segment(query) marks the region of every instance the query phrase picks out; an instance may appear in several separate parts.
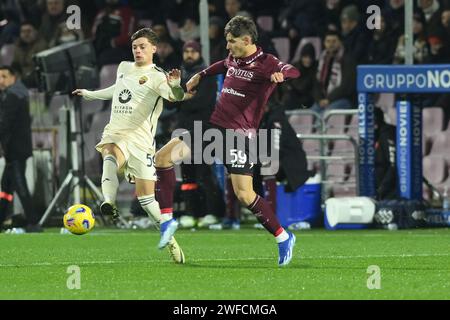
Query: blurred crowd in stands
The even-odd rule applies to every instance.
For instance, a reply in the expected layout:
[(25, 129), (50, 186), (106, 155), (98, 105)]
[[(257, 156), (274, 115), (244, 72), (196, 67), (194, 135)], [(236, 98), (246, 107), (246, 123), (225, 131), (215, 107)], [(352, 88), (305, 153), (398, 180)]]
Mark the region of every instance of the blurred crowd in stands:
[[(355, 107), (356, 94), (355, 87), (356, 64), (400, 64), (404, 62), (405, 53), (404, 28), (404, 0), (285, 0), (275, 1), (253, 0), (208, 0), (210, 21), (209, 30), (211, 63), (223, 59), (227, 53), (223, 29), (228, 20), (237, 14), (253, 17), (259, 24), (259, 44), (264, 50), (292, 63), (302, 71), (302, 77), (280, 87), (273, 100), (289, 109), (308, 107), (320, 112), (326, 109)], [(25, 83), (30, 87), (36, 86), (33, 74), (34, 67), (32, 57), (37, 52), (63, 43), (85, 39), (92, 39), (97, 53), (99, 67), (132, 59), (130, 47), (130, 35), (140, 27), (151, 26), (161, 39), (155, 62), (164, 69), (179, 68), (182, 61), (182, 49), (184, 42), (200, 39), (199, 16), (199, 0), (93, 0), (2, 0), (0, 7), (0, 47), (14, 44), (12, 64), (20, 73)], [(450, 0), (415, 0), (413, 24), (414, 40), (414, 64), (450, 63)], [(81, 30), (68, 30), (66, 23), (67, 17), (66, 8), (71, 5), (78, 5), (81, 9)], [(381, 9), (380, 29), (371, 30), (365, 25), (369, 16), (365, 9), (370, 5), (378, 5)], [(448, 96), (428, 96), (424, 105), (449, 105)]]

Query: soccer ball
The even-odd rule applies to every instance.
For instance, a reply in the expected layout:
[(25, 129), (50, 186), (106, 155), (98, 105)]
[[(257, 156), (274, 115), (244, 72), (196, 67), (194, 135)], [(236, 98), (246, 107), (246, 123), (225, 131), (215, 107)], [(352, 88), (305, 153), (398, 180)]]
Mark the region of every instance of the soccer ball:
[(80, 235), (84, 234), (88, 232), (94, 227), (95, 223), (95, 219), (94, 215), (89, 207), (85, 205), (81, 204), (76, 204), (69, 208), (64, 216), (63, 220), (65, 228), (75, 235)]

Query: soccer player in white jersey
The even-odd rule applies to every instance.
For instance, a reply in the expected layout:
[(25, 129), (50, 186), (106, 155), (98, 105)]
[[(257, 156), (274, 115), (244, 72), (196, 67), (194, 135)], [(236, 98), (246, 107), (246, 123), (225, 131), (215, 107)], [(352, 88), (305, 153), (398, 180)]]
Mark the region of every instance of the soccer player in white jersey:
[(103, 169), (101, 186), (104, 199), (100, 209), (102, 213), (118, 219), (118, 211), (115, 205), (116, 197), (119, 184), (118, 173), (123, 171), (129, 182), (135, 183), (137, 196), (142, 207), (161, 229), (161, 239), (158, 247), (161, 249), (168, 245), (172, 258), (179, 263), (184, 263), (184, 255), (173, 236), (178, 226), (178, 222), (173, 219), (162, 221), (159, 205), (155, 198), (155, 183), (157, 179), (154, 163), (155, 149), (155, 136), (158, 119), (162, 111), (163, 103), (162, 98), (172, 101), (180, 101), (189, 97), (180, 86), (180, 77), (181, 73), (178, 69), (174, 69), (167, 73), (153, 64), (153, 56), (156, 51), (158, 40), (157, 35), (149, 28), (145, 28), (138, 31), (131, 37), (134, 62), (123, 62), (119, 65), (115, 84), (105, 89), (94, 91), (83, 89), (76, 89), (73, 94), (81, 96), (88, 100), (98, 99), (105, 100), (112, 100), (112, 107), (110, 121), (104, 129), (101, 141), (96, 145), (96, 149), (102, 154), (103, 162)]

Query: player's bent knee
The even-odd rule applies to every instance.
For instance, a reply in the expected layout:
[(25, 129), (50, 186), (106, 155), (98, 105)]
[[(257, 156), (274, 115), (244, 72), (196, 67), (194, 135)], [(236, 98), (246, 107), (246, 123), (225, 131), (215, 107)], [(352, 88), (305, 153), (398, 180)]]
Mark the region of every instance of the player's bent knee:
[(137, 197), (147, 196), (150, 195), (154, 195), (155, 193), (155, 181), (150, 180), (136, 179), (135, 178), (136, 184), (136, 193)]
[(254, 198), (254, 192), (249, 191), (245, 190), (239, 190), (235, 192), (237, 198), (243, 205), (248, 206), (253, 202)]
[(174, 138), (156, 153), (155, 160), (155, 166), (158, 168), (165, 168), (173, 166), (176, 161), (183, 159), (183, 155), (186, 151), (184, 150), (186, 149), (181, 140), (177, 138)]
[(173, 165), (170, 160), (170, 153), (165, 152), (161, 150), (159, 150), (155, 155), (155, 166), (158, 168), (165, 168), (170, 167)]
[(108, 155), (111, 155), (115, 157), (118, 165), (120, 167), (124, 164), (125, 160), (125, 157), (119, 147), (118, 147), (114, 144), (107, 144), (102, 148), (101, 153), (103, 158), (104, 158)]

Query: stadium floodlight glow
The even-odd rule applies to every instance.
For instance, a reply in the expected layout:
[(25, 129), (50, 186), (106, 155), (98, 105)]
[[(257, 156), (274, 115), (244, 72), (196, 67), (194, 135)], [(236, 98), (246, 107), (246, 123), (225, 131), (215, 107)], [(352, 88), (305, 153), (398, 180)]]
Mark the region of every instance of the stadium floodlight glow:
[[(359, 164), (360, 168), (359, 195), (372, 197), (376, 196), (375, 181), (375, 155), (374, 148), (375, 144), (374, 127), (374, 112), (375, 103), (373, 93), (399, 93), (403, 94), (410, 93), (414, 94), (433, 93), (450, 93), (450, 65), (359, 65), (357, 69), (357, 79), (359, 122), (359, 128), (358, 132), (360, 140), (359, 153), (360, 160)], [(407, 100), (403, 100), (396, 103), (397, 113), (397, 167), (399, 196), (408, 199), (422, 199), (422, 115), (420, 106), (414, 104)]]

